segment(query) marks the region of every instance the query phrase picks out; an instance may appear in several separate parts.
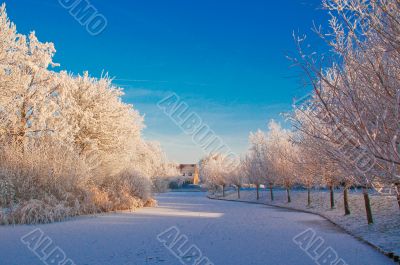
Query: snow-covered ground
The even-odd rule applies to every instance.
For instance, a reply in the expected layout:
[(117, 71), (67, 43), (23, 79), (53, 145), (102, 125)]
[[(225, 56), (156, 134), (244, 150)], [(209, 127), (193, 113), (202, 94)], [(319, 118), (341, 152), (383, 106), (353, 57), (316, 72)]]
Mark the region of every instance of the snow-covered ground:
[[(369, 242), (387, 252), (393, 252), (400, 256), (400, 213), (395, 196), (384, 196), (377, 194), (370, 195), (371, 205), (374, 218), (374, 224), (368, 225), (366, 219), (365, 209), (363, 197), (361, 191), (352, 191), (349, 195), (349, 202), (351, 215), (344, 216), (343, 195), (340, 191), (335, 192), (335, 200), (336, 208), (331, 211), (330, 206), (329, 191), (312, 191), (312, 207), (306, 207), (307, 203), (307, 192), (298, 190), (291, 193), (292, 200), (291, 204), (287, 203), (287, 196), (285, 190), (276, 190), (274, 193), (275, 200), (271, 203), (269, 190), (261, 190), (259, 202), (264, 203), (319, 213), (353, 234)], [(246, 190), (241, 192), (241, 200), (257, 202), (255, 190)], [(226, 199), (237, 200), (237, 193), (232, 191), (227, 194)]]
[[(158, 196), (159, 207), (142, 209), (133, 213), (117, 213), (101, 215), (94, 217), (80, 217), (64, 222), (34, 226), (0, 226), (0, 265), (26, 265), (45, 264), (27, 248), (32, 244), (32, 236), (23, 238), (25, 245), (21, 242), (21, 237), (38, 228), (53, 241), (53, 247), (58, 246), (77, 265), (104, 265), (132, 265), (157, 264), (174, 265), (181, 264), (178, 258), (171, 253), (179, 253), (176, 249), (170, 251), (157, 239), (157, 235), (170, 228), (179, 229), (179, 234), (187, 236), (188, 246), (194, 244), (202, 251), (202, 257), (207, 257), (214, 265), (286, 265), (290, 264), (303, 265), (317, 264), (308, 254), (292, 241), (294, 237), (305, 231), (312, 232), (324, 242), (319, 251), (330, 248), (349, 265), (375, 265), (394, 264), (391, 260), (371, 247), (357, 240), (319, 216), (264, 205), (212, 200), (206, 198), (204, 193), (169, 193)], [(165, 234), (160, 239), (168, 238)], [(36, 252), (43, 251), (39, 247)]]

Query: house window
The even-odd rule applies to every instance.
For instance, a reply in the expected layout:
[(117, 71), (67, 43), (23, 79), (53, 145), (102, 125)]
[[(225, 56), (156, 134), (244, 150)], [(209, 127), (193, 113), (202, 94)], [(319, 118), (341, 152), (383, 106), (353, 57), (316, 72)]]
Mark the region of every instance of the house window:
[(192, 173), (187, 174), (190, 176), (192, 176)]

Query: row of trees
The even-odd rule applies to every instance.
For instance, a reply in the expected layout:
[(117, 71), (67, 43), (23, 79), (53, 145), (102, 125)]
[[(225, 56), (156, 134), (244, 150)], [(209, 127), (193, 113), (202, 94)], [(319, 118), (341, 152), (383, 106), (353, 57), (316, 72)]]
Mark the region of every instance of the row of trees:
[(377, 186), (391, 187), (397, 193), (398, 203), (400, 208), (400, 137), (400, 6), (397, 1), (391, 0), (365, 1), (361, 0), (324, 0), (323, 5), (331, 17), (329, 22), (330, 28), (326, 33), (319, 27), (314, 29), (329, 47), (329, 52), (321, 55), (310, 49), (310, 45), (304, 45), (305, 38), (297, 38), (298, 55), (290, 58), (306, 75), (313, 90), (311, 94), (300, 102), (296, 102), (292, 113), (286, 116), (293, 126), (291, 131), (282, 129), (274, 122), (270, 123), (267, 134), (260, 131), (250, 135), (251, 148), (236, 168), (231, 170), (236, 174), (218, 175), (225, 180), (224, 183), (231, 183), (239, 187), (236, 181), (228, 181), (229, 178), (247, 177), (246, 181), (257, 187), (257, 199), (259, 186), (264, 183), (271, 188), (271, 199), (273, 199), (272, 187), (277, 184), (286, 188), (289, 203), (291, 201), (290, 188), (296, 184), (300, 184), (308, 189), (308, 204), (311, 203), (310, 191), (313, 186), (322, 185), (329, 187), (331, 196), (331, 207), (334, 208), (334, 187), (343, 186), (345, 214), (350, 214), (348, 199), (348, 187), (353, 186), (362, 186), (368, 223), (372, 223), (373, 219), (368, 191)]
[(323, 7), (328, 10), (331, 17), (329, 22), (330, 28), (328, 32), (315, 28), (318, 35), (328, 44), (331, 51), (329, 58), (329, 67), (323, 67), (327, 62), (320, 57), (304, 48), (304, 40), (299, 39), (298, 44), (299, 56), (291, 59), (308, 75), (313, 92), (308, 100), (295, 107), (291, 120), (294, 127), (298, 132), (297, 143), (310, 153), (314, 153), (328, 165), (327, 175), (332, 180), (331, 187), (341, 182), (345, 187), (355, 184), (363, 186), (368, 222), (373, 222), (367, 190), (373, 187), (374, 183), (395, 188), (400, 207), (400, 151), (399, 133), (400, 96), (400, 7), (397, 0), (364, 1), (360, 0), (323, 0)]
[(298, 184), (301, 176), (295, 167), (294, 160), (299, 157), (298, 149), (291, 141), (291, 132), (282, 128), (276, 122), (272, 121), (268, 124), (270, 130), (266, 133), (260, 130), (254, 133), (250, 133), (249, 139), (250, 147), (247, 153), (240, 159), (234, 163), (222, 154), (211, 154), (202, 159), (200, 165), (200, 170), (201, 176), (210, 189), (217, 189), (222, 186), (223, 197), (226, 186), (232, 185), (237, 188), (238, 198), (240, 198), (240, 189), (245, 185), (253, 184), (256, 188), (256, 195), (257, 201), (260, 197), (259, 191), (262, 185), (269, 187), (271, 200), (274, 200), (273, 188), (278, 185), (284, 187), (287, 192), (288, 202), (291, 202), (290, 190), (294, 184)]
[(176, 167), (168, 162), (158, 143), (148, 142), (142, 138), (143, 118), (133, 106), (122, 102), (122, 89), (115, 87), (108, 75), (99, 79), (91, 78), (87, 72), (80, 76), (75, 76), (64, 71), (58, 72), (49, 69), (58, 65), (52, 62), (55, 51), (53, 43), (41, 43), (33, 33), (27, 36), (18, 33), (15, 26), (8, 18), (3, 4), (0, 9), (0, 207), (0, 219), (4, 222), (47, 222), (78, 214), (121, 209), (131, 209), (151, 201), (151, 179), (170, 174), (176, 174)]
[(268, 132), (258, 131), (249, 135), (250, 148), (235, 165), (222, 154), (210, 154), (201, 160), (201, 176), (210, 190), (217, 191), (222, 190), (222, 196), (225, 196), (226, 187), (234, 186), (237, 192), (237, 196), (240, 200), (240, 192), (242, 188), (251, 186), (255, 187), (257, 200), (259, 200), (261, 187), (269, 188), (270, 200), (274, 202), (274, 188), (285, 188), (287, 197), (287, 204), (292, 202), (291, 190), (294, 186), (303, 188), (307, 190), (305, 206), (312, 207), (312, 191), (321, 188), (328, 188), (330, 196), (330, 209), (335, 208), (335, 192), (339, 187), (343, 194), (344, 215), (350, 215), (349, 196), (349, 188), (354, 187), (362, 187), (368, 223), (372, 223), (373, 219), (369, 196), (369, 191), (379, 184), (383, 184), (382, 180), (374, 179), (370, 186), (365, 186), (365, 180), (361, 177), (354, 177), (342, 163), (331, 156), (332, 148), (324, 146), (318, 141), (314, 141), (310, 138), (303, 138), (303, 133), (299, 131), (294, 132), (283, 128), (275, 122), (271, 120)]

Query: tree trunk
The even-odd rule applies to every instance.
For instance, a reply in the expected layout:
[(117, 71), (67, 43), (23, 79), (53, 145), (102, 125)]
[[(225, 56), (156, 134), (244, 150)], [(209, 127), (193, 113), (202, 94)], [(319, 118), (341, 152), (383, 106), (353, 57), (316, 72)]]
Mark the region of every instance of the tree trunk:
[(307, 206), (310, 207), (311, 205), (311, 188), (308, 188), (307, 191), (307, 198), (308, 202), (307, 200)]
[(269, 185), (270, 191), (270, 195), (271, 201), (274, 201), (273, 186), (272, 184)]
[(287, 202), (290, 203), (291, 203), (291, 197), (290, 192), (290, 188), (285, 189), (287, 190)]
[(259, 200), (259, 191), (260, 185), (257, 184), (256, 189), (256, 199)]
[(395, 186), (395, 188), (397, 196), (397, 200), (399, 207), (400, 210), (400, 183), (396, 183)]
[(222, 185), (223, 198), (224, 196), (225, 198), (225, 185)]
[(25, 150), (24, 141), (25, 143), (26, 129), (27, 124), (26, 115), (26, 107), (27, 103), (25, 99), (20, 110), (21, 111), (20, 116), (21, 114), (20, 123), (17, 134), (17, 139), (16, 137), (18, 147), (16, 148), (20, 148), (20, 149), (23, 154)]
[(331, 209), (334, 209), (335, 208), (334, 193), (334, 188), (332, 184), (330, 187), (330, 201)]
[(238, 185), (237, 189), (238, 199), (240, 199), (240, 188)]
[(363, 189), (363, 193), (365, 205), (366, 212), (368, 224), (372, 224), (373, 223), (373, 219), (371, 207), (370, 202), (368, 191), (368, 189), (364, 187)]
[(344, 204), (345, 215), (349, 215), (350, 213), (350, 211), (348, 199), (348, 188), (345, 184), (344, 187), (343, 194)]

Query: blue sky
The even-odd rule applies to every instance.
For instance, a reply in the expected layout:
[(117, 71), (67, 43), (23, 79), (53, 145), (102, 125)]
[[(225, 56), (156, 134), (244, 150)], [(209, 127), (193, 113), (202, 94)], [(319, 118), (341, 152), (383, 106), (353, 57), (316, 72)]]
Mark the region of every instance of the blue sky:
[(284, 55), (296, 51), (291, 32), (310, 33), (313, 21), (319, 24), (324, 22), (325, 14), (320, 8), (320, 0), (282, 0), (278, 1), (260, 0), (167, 0), (152, 0), (140, 1), (130, 0), (100, 1), (92, 0), (91, 4), (107, 19), (108, 24), (104, 32), (97, 36), (90, 35), (56, 0), (6, 0), (8, 14), (17, 25), (18, 32), (27, 33), (34, 29), (40, 40), (54, 42), (57, 50), (55, 61), (61, 64), (60, 69), (66, 69), (77, 74), (87, 70), (94, 76), (100, 76), (103, 70), (116, 78), (114, 82), (125, 89), (125, 101), (131, 103), (145, 116), (146, 128), (143, 133), (146, 139), (160, 141), (170, 159), (184, 163), (196, 162), (205, 153), (193, 143), (190, 136), (184, 134), (156, 105), (159, 100), (173, 92), (180, 96), (189, 106), (191, 111), (196, 112), (234, 152), (240, 153), (246, 151), (248, 132), (266, 128), (269, 119), (282, 120), (279, 113), (289, 111), (294, 97), (300, 97), (308, 92), (300, 84), (297, 71), (290, 68), (290, 63)]

